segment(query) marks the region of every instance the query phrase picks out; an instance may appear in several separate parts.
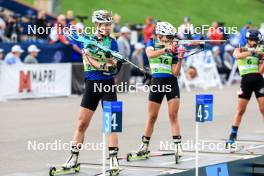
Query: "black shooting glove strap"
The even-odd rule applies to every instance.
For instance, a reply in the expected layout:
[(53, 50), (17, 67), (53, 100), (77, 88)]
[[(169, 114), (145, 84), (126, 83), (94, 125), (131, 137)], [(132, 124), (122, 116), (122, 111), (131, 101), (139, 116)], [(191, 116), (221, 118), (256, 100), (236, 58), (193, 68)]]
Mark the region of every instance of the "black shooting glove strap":
[(122, 65), (124, 62), (120, 61), (117, 61), (117, 62), (116, 66), (112, 66), (108, 67), (108, 71), (106, 72), (107, 71), (103, 71), (103, 74), (109, 76), (117, 75), (121, 69)]

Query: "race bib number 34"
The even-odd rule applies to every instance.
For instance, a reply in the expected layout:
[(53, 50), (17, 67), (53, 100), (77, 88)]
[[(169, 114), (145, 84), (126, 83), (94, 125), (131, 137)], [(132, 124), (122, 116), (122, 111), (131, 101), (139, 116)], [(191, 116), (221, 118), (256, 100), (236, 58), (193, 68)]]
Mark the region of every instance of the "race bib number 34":
[(111, 102), (109, 101), (104, 101), (103, 104), (103, 127), (102, 125), (103, 131), (104, 133), (121, 132), (122, 132), (122, 102), (118, 101)]

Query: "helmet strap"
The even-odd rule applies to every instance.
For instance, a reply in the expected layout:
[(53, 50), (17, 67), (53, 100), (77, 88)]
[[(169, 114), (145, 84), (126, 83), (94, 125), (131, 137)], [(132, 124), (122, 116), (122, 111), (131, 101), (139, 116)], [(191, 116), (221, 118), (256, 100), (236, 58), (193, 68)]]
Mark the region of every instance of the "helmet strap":
[(94, 34), (99, 37), (103, 37), (104, 36), (102, 30), (100, 29), (101, 27), (100, 23), (96, 23), (96, 30)]

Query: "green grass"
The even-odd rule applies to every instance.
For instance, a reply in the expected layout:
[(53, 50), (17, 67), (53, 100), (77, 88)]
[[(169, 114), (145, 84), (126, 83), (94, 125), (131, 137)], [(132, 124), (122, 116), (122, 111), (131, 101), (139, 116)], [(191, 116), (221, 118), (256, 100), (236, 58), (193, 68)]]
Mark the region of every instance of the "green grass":
[[(170, 22), (177, 26), (181, 24), (184, 16), (189, 16), (195, 25), (207, 24), (211, 24), (213, 20), (217, 20), (225, 22), (227, 26), (235, 26), (239, 27), (243, 26), (246, 20), (250, 19), (255, 27), (259, 27), (260, 23), (264, 22), (264, 3), (262, 3), (258, 0), (73, 0), (58, 0), (58, 9), (60, 13), (65, 13), (68, 9), (74, 10), (76, 15), (91, 15), (93, 10), (104, 9), (110, 10), (121, 15), (122, 19), (121, 20), (122, 24), (129, 23), (131, 24), (136, 23), (144, 23), (146, 16), (150, 16), (157, 19)], [(25, 0), (27, 1), (32, 3), (32, 0)]]

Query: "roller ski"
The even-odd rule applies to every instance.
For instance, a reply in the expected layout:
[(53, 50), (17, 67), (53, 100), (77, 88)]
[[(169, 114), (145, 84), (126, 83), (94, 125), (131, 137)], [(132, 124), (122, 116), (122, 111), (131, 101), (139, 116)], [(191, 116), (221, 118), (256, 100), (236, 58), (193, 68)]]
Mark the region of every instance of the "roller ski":
[(148, 150), (149, 146), (149, 139), (146, 139), (146, 137), (142, 137), (142, 143), (138, 150), (136, 152), (128, 153), (127, 156), (127, 160), (128, 162), (138, 160), (144, 160), (149, 159), (150, 155), (150, 151)]
[(226, 143), (226, 150), (227, 148), (230, 152), (231, 153), (246, 152), (248, 154), (254, 154), (254, 149), (264, 148), (264, 145), (263, 144), (255, 145), (250, 145), (248, 146), (239, 144), (241, 145), (239, 145), (236, 141), (236, 140), (229, 139)]
[(226, 150), (227, 148), (230, 152), (231, 153), (246, 152), (246, 154), (254, 154), (254, 149), (263, 148), (264, 146), (264, 145), (260, 144), (261, 145), (252, 145), (248, 146), (244, 145), (238, 145), (236, 141), (228, 140), (226, 143)]
[(183, 154), (182, 146), (180, 137), (179, 139), (174, 139), (175, 149), (175, 155), (174, 153), (175, 157), (175, 163), (178, 164), (179, 163), (181, 158), (182, 158)]
[(66, 162), (62, 167), (58, 169), (55, 167), (51, 167), (49, 171), (49, 175), (52, 176), (67, 174), (71, 174), (76, 173), (80, 171), (80, 163), (77, 163), (78, 159), (79, 151), (76, 147), (73, 147), (71, 151), (71, 155)]
[(77, 164), (73, 167), (69, 168), (65, 168), (63, 167), (59, 168), (59, 169), (55, 167), (51, 167), (49, 173), (50, 176), (62, 175), (67, 174), (71, 174), (76, 173), (80, 171), (80, 165), (79, 163)]

